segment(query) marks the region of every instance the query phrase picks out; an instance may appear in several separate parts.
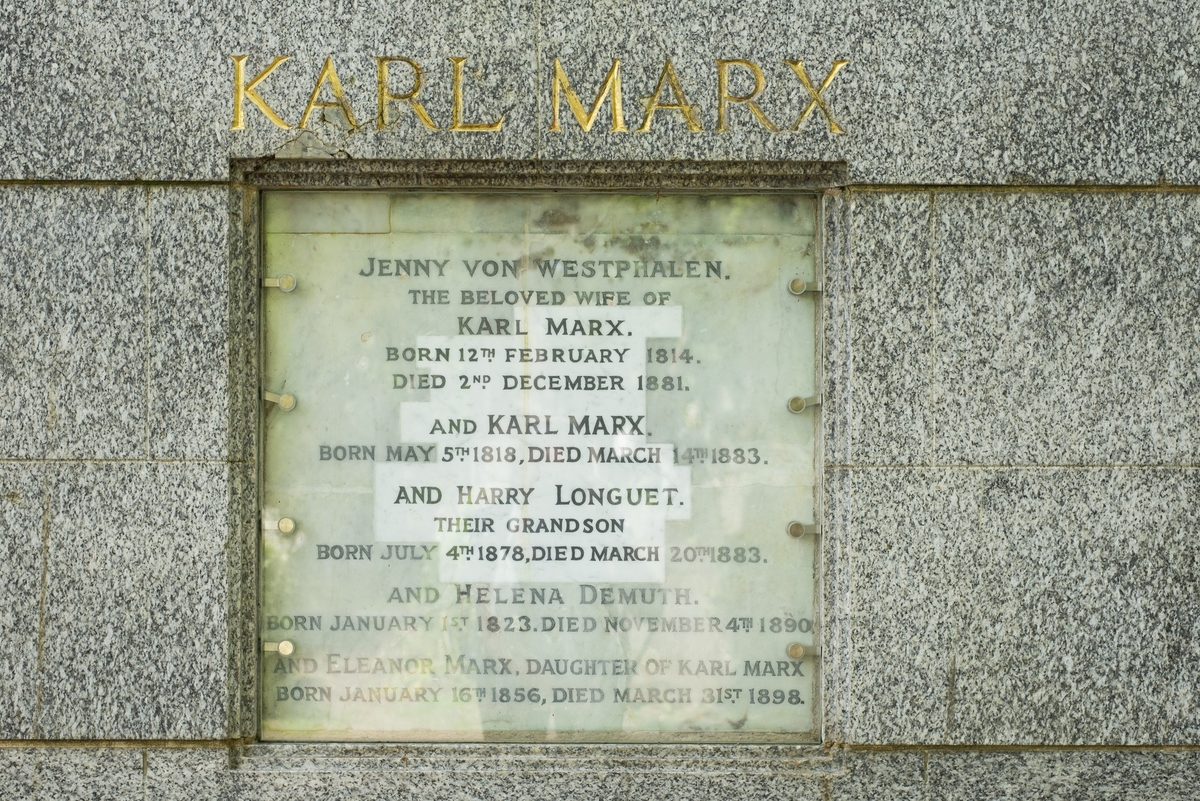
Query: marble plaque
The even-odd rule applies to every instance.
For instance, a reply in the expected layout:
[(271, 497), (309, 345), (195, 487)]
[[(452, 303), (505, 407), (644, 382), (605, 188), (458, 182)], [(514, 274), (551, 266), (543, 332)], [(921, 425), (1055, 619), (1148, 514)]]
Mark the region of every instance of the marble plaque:
[(818, 293), (810, 291), (816, 280), (816, 200), (810, 196), (569, 193), (421, 193), (273, 192), (264, 195), (261, 735), (268, 740), (804, 741), (818, 739), (817, 535), (792, 536), (815, 521), (819, 458)]

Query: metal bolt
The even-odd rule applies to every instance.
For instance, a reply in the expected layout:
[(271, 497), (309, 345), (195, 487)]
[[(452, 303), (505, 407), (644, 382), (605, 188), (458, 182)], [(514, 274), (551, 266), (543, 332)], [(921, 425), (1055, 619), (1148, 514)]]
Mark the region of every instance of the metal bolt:
[[(802, 659), (806, 651), (801, 643), (790, 643), (787, 648), (787, 653), (788, 657), (794, 660)], [(281, 643), (280, 649), (282, 654), (282, 648), (283, 644)]]
[(808, 292), (817, 292), (821, 291), (821, 285), (815, 281), (805, 281), (804, 279), (796, 278), (789, 282), (788, 288), (791, 293), (798, 296)]
[(282, 534), (291, 534), (295, 529), (295, 522), (293, 519), (285, 517), (278, 521), (277, 528)]
[(269, 402), (276, 403), (282, 411), (289, 411), (295, 408), (296, 404), (296, 398), (290, 394), (279, 394), (268, 392), (263, 392), (263, 399)]
[(788, 400), (788, 409), (793, 413), (800, 413), (809, 407), (820, 405), (821, 399), (819, 395), (806, 397), (794, 396)]
[(817, 534), (821, 533), (821, 526), (818, 524), (811, 525), (802, 523), (797, 521), (791, 521), (788, 526), (787, 531), (789, 535), (794, 538), (800, 538), (809, 534)]
[(287, 640), (283, 640), (278, 645), (278, 653), (282, 656), (289, 656), (294, 652), (295, 648), (294, 643)]
[(297, 279), (292, 274), (285, 274), (275, 278), (264, 278), (262, 283), (264, 287), (273, 288), (277, 288), (284, 292), (291, 292), (297, 287)]

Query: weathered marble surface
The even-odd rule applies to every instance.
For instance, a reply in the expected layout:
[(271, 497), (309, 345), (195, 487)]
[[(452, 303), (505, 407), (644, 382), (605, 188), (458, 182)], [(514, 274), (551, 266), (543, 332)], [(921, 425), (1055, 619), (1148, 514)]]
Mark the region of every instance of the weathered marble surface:
[[(0, 66), (10, 91), (6, 126), (0, 133), (0, 178), (220, 180), (228, 174), (228, 158), (276, 153), (344, 153), (354, 157), (752, 159), (847, 160), (856, 183), (1189, 183), (1200, 175), (1195, 135), (1199, 23), (1192, 3), (1152, 2), (1114, 6), (1093, 2), (995, 3), (974, 9), (934, 0), (905, 5), (827, 0), (821, 3), (709, 0), (673, 5), (654, 0), (623, 2), (444, 1), (358, 4), (342, 11), (319, 3), (161, 5), (144, 2), (77, 2), (61, 6), (42, 0), (16, 5), (0, 19)], [(622, 58), (627, 125), (638, 126), (666, 56), (670, 56), (705, 132), (688, 133), (678, 112), (662, 112), (650, 133), (605, 133), (607, 110), (590, 134), (549, 131), (549, 81), (554, 57), (561, 58), (586, 104), (614, 58)], [(761, 105), (778, 126), (790, 125), (808, 97), (781, 59), (802, 59), (818, 83), (837, 57), (851, 62), (828, 90), (829, 106), (848, 133), (832, 136), (818, 111), (798, 135), (769, 134), (741, 107), (732, 111), (732, 131), (716, 133), (716, 59), (747, 58), (762, 64), (768, 84)], [(279, 129), (250, 107), (246, 132), (231, 131), (232, 54), (247, 54), (253, 76), (276, 54), (294, 57), (263, 83), (262, 94), (295, 126), (326, 55), (332, 55), (361, 128), (350, 133), (344, 123), (313, 123), (310, 137)], [(376, 131), (374, 55), (403, 55), (417, 59), (427, 70), (421, 96), (442, 131), (427, 131), (406, 111), (392, 131)], [(469, 58), (464, 121), (506, 120), (500, 134), (448, 132), (450, 55)], [(400, 68), (396, 92), (408, 86)]]

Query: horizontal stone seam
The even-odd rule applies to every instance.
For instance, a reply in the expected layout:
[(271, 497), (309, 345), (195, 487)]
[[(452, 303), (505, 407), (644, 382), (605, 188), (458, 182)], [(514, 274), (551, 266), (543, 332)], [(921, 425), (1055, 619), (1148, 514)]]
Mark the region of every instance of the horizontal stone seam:
[[(1055, 194), (1200, 194), (1200, 185), (1116, 184), (951, 184), (859, 184), (850, 183), (839, 185), (835, 188), (862, 193), (930, 193)], [(240, 180), (221, 181), (112, 179), (106, 180), (79, 179), (0, 179), (0, 187), (44, 186), (83, 187), (129, 187), (259, 189), (261, 184)], [(472, 176), (451, 175), (429, 176), (447, 180)], [(484, 191), (503, 187), (472, 187)], [(342, 174), (330, 172), (331, 180)], [(485, 174), (490, 178), (504, 177)], [(580, 176), (587, 175), (581, 169)]]
[(851, 192), (870, 193), (943, 193), (950, 194), (973, 193), (1001, 194), (1200, 194), (1200, 185), (1166, 184), (893, 184), (860, 184), (848, 183), (843, 188)]
[(45, 458), (11, 457), (0, 457), (0, 464), (19, 464), (39, 465), (60, 463), (65, 464), (130, 464), (134, 465), (145, 464), (217, 464), (248, 465), (256, 463), (254, 459), (228, 459), (200, 457), (196, 458), (124, 458), (120, 457), (110, 458), (94, 458), (90, 457), (70, 458), (49, 457)]
[(144, 188), (195, 188), (199, 189), (228, 188), (233, 185), (231, 181), (161, 180), (117, 179), (100, 180), (96, 179), (0, 179), (0, 187), (47, 187)]
[(410, 768), (382, 770), (325, 770), (315, 767), (290, 769), (286, 768), (247, 768), (243, 766), (229, 769), (229, 774), (252, 775), (286, 775), (303, 774), (316, 775), (381, 773), (411, 775), (437, 775), (456, 774), (517, 776), (527, 774), (538, 775), (542, 774), (619, 775), (645, 776), (650, 771), (656, 776), (674, 775), (694, 777), (726, 776), (739, 778), (760, 777), (775, 779), (791, 778), (808, 779), (821, 779), (843, 778), (851, 775), (840, 769), (836, 771), (793, 771), (770, 768), (758, 770), (748, 770), (739, 767), (717, 770), (699, 768), (688, 770), (671, 770), (641, 765), (632, 765), (626, 768), (585, 766), (571, 767), (557, 763), (542, 769), (532, 769), (527, 767), (466, 769), (457, 766), (440, 768), (420, 769)]
[(230, 740), (97, 740), (14, 739), (0, 741), (0, 749), (33, 749), (37, 748), (60, 749), (102, 749), (106, 748), (137, 749), (153, 748), (164, 749), (224, 749), (252, 744), (254, 741), (246, 739)]
[(1141, 745), (1038, 745), (1034, 744), (1006, 745), (941, 744), (933, 745), (899, 745), (841, 744), (830, 747), (835, 755), (840, 752), (871, 753), (927, 753), (950, 752), (1003, 753), (1037, 752), (1042, 753), (1079, 753), (1102, 752), (1135, 753), (1200, 752), (1200, 744), (1177, 744)]
[(1137, 470), (1191, 470), (1200, 468), (1200, 463), (1117, 463), (922, 463), (881, 464), (845, 463), (825, 463), (824, 469), (859, 470), (906, 470), (919, 469), (930, 470), (947, 469), (980, 470), (1009, 469), (1014, 470), (1056, 470), (1069, 469), (1092, 470), (1118, 469)]
[[(745, 757), (793, 762), (797, 760), (821, 762), (849, 752), (892, 753), (975, 752), (1015, 753), (1020, 752), (1117, 752), (1140, 753), (1199, 752), (1200, 744), (1122, 745), (1014, 745), (952, 744), (930, 745), (845, 744), (827, 745), (731, 744), (682, 744), (674, 743), (625, 745), (604, 743), (550, 745), (543, 743), (428, 743), (388, 746), (346, 742), (303, 744), (258, 741), (250, 738), (227, 740), (108, 740), (12, 739), (0, 740), (0, 748), (100, 749), (105, 748), (144, 749), (219, 749), (250, 746), (261, 752), (243, 755), (246, 760), (387, 760), (391, 759), (453, 761), (479, 758), (479, 750), (508, 759), (531, 761), (539, 760), (586, 759), (582, 757), (562, 757), (556, 750), (585, 748), (613, 753), (615, 758), (633, 762), (658, 761), (685, 761), (701, 756), (618, 752), (636, 749), (644, 752), (649, 749), (704, 751), (713, 749), (745, 751)], [(829, 757), (758, 754), (750, 752), (784, 748), (817, 749), (823, 747), (829, 750)], [(395, 748), (396, 754), (358, 754), (354, 751), (382, 747)], [(726, 764), (737, 761), (739, 756), (723, 756), (719, 762)], [(539, 749), (543, 753), (521, 754), (524, 749)], [(265, 748), (291, 753), (264, 754)], [(461, 755), (428, 751), (460, 751)], [(347, 753), (335, 753), (344, 748)]]

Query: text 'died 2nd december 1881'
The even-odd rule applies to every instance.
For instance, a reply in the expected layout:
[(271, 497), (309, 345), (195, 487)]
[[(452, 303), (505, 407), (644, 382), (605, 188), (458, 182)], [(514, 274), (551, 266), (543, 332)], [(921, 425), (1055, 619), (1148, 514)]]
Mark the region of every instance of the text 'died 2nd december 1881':
[(815, 200), (808, 196), (271, 192), (264, 194), (263, 343), (262, 736), (267, 739), (452, 740), (509, 739), (778, 741), (816, 739), (819, 656), (815, 536), (802, 536), (815, 521), (819, 449)]

